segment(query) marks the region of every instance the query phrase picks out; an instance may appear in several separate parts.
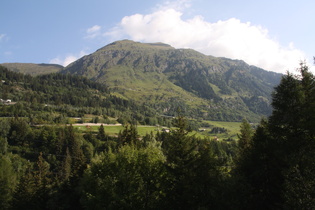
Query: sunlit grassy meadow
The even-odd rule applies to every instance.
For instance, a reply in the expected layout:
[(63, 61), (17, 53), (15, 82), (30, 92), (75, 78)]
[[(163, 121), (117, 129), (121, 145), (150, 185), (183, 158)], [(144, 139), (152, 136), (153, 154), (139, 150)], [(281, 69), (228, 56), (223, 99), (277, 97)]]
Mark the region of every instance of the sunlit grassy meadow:
[[(201, 129), (198, 131), (193, 131), (192, 130), (191, 135), (196, 135), (197, 137), (201, 137), (218, 138), (219, 140), (231, 138), (233, 139), (237, 139), (237, 134), (239, 131), (241, 122), (234, 122), (212, 121), (205, 121), (208, 123), (213, 127), (218, 127), (227, 129), (227, 133), (215, 134), (210, 134), (211, 128), (207, 128)], [(146, 134), (150, 134), (152, 131), (155, 135), (158, 131), (162, 131), (163, 127), (138, 125), (137, 128), (138, 134), (141, 136), (145, 136)], [(109, 135), (113, 136), (117, 136), (120, 131), (124, 128), (122, 125), (109, 125), (103, 124), (104, 126), (105, 132)], [(76, 124), (75, 127), (79, 130), (83, 132), (91, 131), (95, 133), (99, 131), (98, 130), (101, 124), (97, 124), (81, 125)]]

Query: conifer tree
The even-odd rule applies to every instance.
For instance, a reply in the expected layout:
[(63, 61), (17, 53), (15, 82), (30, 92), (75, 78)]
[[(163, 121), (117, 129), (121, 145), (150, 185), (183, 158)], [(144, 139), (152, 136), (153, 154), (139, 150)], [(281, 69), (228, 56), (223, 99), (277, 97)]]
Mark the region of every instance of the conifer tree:
[(72, 160), (68, 147), (67, 147), (65, 156), (62, 162), (62, 164), (60, 172), (60, 180), (63, 181), (67, 181), (69, 179), (71, 172), (71, 160)]
[(51, 179), (50, 175), (51, 175), (49, 168), (50, 168), (49, 164), (44, 160), (43, 155), (44, 154), (40, 153), (38, 159), (38, 160), (35, 165), (33, 175), (35, 181), (36, 187), (36, 189), (34, 195), (34, 203), (37, 209), (45, 209), (50, 195), (51, 185)]
[(242, 164), (247, 161), (244, 159), (248, 158), (249, 152), (251, 151), (253, 144), (252, 140), (254, 132), (251, 126), (246, 119), (243, 119), (242, 123), (240, 126), (240, 134), (237, 134), (238, 138), (237, 147), (237, 154), (234, 161), (236, 165), (235, 166), (235, 172), (238, 173), (240, 172), (242, 165)]
[(118, 137), (118, 142), (123, 145), (128, 144), (129, 144), (139, 145), (139, 137), (136, 126), (132, 124), (130, 125), (127, 124), (122, 131), (119, 132)]
[(13, 194), (18, 181), (18, 179), (17, 174), (12, 165), (10, 158), (6, 155), (0, 154), (0, 209), (9, 209)]
[(208, 140), (204, 140), (198, 139), (194, 136), (190, 135), (188, 130), (187, 121), (183, 116), (179, 114), (174, 121), (175, 128), (168, 133), (164, 133), (164, 138), (162, 144), (163, 151), (166, 157), (166, 167), (168, 174), (168, 178), (166, 182), (166, 191), (165, 204), (164, 208), (175, 209), (213, 209), (220, 208), (219, 204), (221, 199), (218, 195), (222, 193), (221, 179), (223, 174), (220, 170), (220, 166), (223, 162), (218, 160), (214, 154), (212, 146)]
[(7, 138), (5, 137), (1, 137), (0, 135), (0, 156), (3, 155), (5, 155), (7, 153), (8, 145)]
[(69, 151), (71, 158), (71, 176), (74, 177), (78, 178), (82, 175), (84, 170), (86, 166), (86, 162), (80, 143), (79, 138), (80, 137), (75, 134), (74, 129), (72, 125), (66, 127), (66, 135), (65, 137), (68, 144)]
[(237, 135), (239, 140), (238, 141), (238, 148), (240, 153), (242, 153), (246, 150), (251, 146), (251, 144), (253, 133), (253, 128), (252, 130), (251, 126), (246, 119), (243, 119), (242, 123), (240, 127), (240, 134)]
[(34, 177), (31, 171), (33, 169), (29, 168), (28, 168), (25, 174), (21, 177), (18, 185), (13, 195), (12, 204), (11, 203), (12, 208), (17, 210), (22, 209), (36, 209), (36, 206), (34, 200), (35, 195), (36, 191), (36, 185)]
[(169, 180), (168, 194), (166, 203), (172, 209), (178, 209), (188, 205), (189, 201), (187, 196), (189, 191), (190, 191), (197, 159), (198, 159), (197, 145), (197, 141), (194, 137), (188, 136), (187, 125), (187, 121), (183, 116), (179, 115), (175, 120), (174, 125), (176, 128), (171, 130), (167, 135), (162, 144), (163, 150), (166, 157), (166, 164), (168, 171), (169, 176)]
[(97, 138), (102, 141), (103, 141), (107, 140), (107, 136), (106, 136), (103, 124), (100, 125), (102, 126), (100, 126), (98, 131)]
[(315, 134), (314, 130), (315, 114), (315, 82), (314, 77), (305, 64), (301, 62), (300, 71), (300, 75), (296, 76), (289, 73), (283, 77), (280, 83), (275, 89), (272, 102), (273, 110), (272, 114), (267, 122), (262, 122), (254, 134), (251, 147), (248, 153), (242, 157), (239, 167), (250, 185), (249, 208), (275, 209), (311, 209), (315, 208), (315, 176), (313, 172), (315, 171), (315, 164), (313, 157), (315, 150)]

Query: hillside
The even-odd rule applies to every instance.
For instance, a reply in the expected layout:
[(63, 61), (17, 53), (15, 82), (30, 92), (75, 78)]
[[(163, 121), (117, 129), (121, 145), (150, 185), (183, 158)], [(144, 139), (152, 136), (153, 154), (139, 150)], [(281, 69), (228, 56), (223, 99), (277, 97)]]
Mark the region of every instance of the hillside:
[[(67, 118), (72, 117), (81, 118), (86, 115), (94, 116), (98, 122), (114, 123), (118, 122), (122, 123), (127, 122), (136, 122), (142, 124), (150, 124), (154, 125), (158, 123), (164, 125), (166, 121), (157, 115), (154, 109), (143, 105), (141, 106), (131, 101), (123, 99), (111, 94), (106, 85), (95, 82), (83, 77), (75, 75), (66, 75), (58, 73), (37, 76), (35, 77), (11, 71), (0, 65), (0, 80), (3, 80), (0, 84), (0, 98), (4, 100), (0, 102), (0, 117), (27, 117), (31, 119), (32, 123), (38, 124), (47, 123), (68, 123)], [(11, 101), (9, 104), (7, 100)]]
[(62, 70), (63, 68), (63, 66), (55, 64), (42, 64), (24, 63), (3, 63), (2, 66), (4, 66), (10, 70), (13, 71), (34, 76), (41, 75), (45, 74), (56, 73)]
[(139, 43), (127, 40), (112, 43), (74, 62), (61, 71), (62, 73), (80, 75), (102, 83), (106, 83), (112, 94), (144, 104), (152, 106), (162, 115), (173, 115), (179, 107), (188, 117), (213, 120), (239, 121), (245, 117), (252, 121), (258, 121), (260, 117), (271, 114), (270, 95), (274, 88), (279, 82), (282, 75), (273, 72), (269, 72), (254, 66), (249, 65), (242, 61), (204, 55), (191, 49), (176, 49), (166, 44), (160, 43)]

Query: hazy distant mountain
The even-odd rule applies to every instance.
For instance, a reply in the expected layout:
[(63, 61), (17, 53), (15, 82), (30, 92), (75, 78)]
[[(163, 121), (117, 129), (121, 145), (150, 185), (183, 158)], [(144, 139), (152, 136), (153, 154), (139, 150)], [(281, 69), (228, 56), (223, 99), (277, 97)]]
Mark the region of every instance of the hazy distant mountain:
[(10, 70), (13, 71), (26, 74), (29, 74), (33, 76), (41, 75), (45, 74), (54, 73), (61, 71), (63, 68), (63, 66), (55, 64), (42, 64), (24, 63), (2, 63), (0, 65), (4, 66)]
[(270, 95), (274, 87), (278, 84), (282, 75), (277, 73), (266, 71), (257, 67), (248, 65), (243, 61), (207, 56), (190, 49), (176, 49), (166, 44), (156, 43), (146, 44), (126, 40), (115, 42), (104, 47), (89, 55), (83, 57), (63, 69), (62, 73), (78, 74), (107, 85), (113, 94), (155, 107), (163, 115), (173, 115), (178, 107), (189, 117), (217, 120), (240, 120), (244, 117), (250, 120), (259, 120), (260, 116), (271, 114)]

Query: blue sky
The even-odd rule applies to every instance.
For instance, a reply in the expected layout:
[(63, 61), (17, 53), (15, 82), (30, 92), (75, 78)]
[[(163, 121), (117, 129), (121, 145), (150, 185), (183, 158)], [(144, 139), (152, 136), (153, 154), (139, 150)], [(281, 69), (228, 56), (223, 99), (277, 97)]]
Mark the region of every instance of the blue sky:
[(126, 39), (142, 42), (163, 42), (178, 48), (191, 48), (208, 55), (218, 56), (244, 60), (249, 64), (258, 66), (268, 70), (283, 72), (287, 70), (293, 70), (297, 67), (300, 60), (306, 60), (311, 63), (315, 47), (314, 37), (315, 33), (315, 1), (307, 0), (296, 0), (286, 1), (282, 0), (266, 1), (241, 0), (237, 1), (227, 0), (214, 1), (210, 0), (176, 0), (172, 1), (154, 0), (137, 0), (129, 1), (117, 0), (113, 1), (99, 0), (2, 0), (0, 10), (0, 63), (10, 62), (37, 63), (57, 63), (65, 66), (79, 58), (96, 50), (114, 41)]

